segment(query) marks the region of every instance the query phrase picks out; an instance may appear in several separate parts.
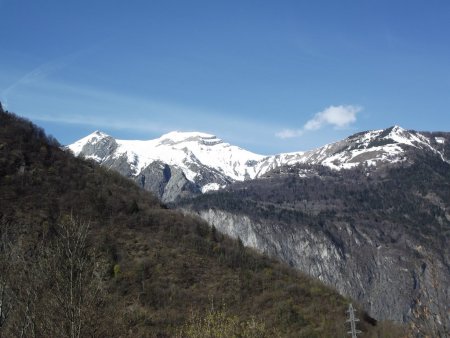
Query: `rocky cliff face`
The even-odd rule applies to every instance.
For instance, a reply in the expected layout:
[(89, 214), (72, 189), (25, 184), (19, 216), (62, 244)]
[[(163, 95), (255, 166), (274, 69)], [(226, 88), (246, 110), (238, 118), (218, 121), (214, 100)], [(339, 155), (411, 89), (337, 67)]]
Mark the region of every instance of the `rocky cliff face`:
[(279, 224), (261, 221), (255, 221), (244, 215), (237, 215), (220, 210), (207, 209), (198, 213), (199, 216), (222, 232), (234, 238), (240, 238), (245, 245), (256, 249), (261, 252), (277, 258), (302, 271), (334, 287), (342, 294), (357, 300), (373, 318), (394, 320), (400, 322), (408, 320), (414, 299), (418, 294), (417, 290), (419, 281), (425, 274), (423, 263), (413, 258), (420, 254), (420, 246), (409, 239), (403, 239), (401, 243), (374, 243), (371, 239), (371, 235), (344, 222), (336, 225), (333, 235), (315, 231), (303, 226), (292, 228)]

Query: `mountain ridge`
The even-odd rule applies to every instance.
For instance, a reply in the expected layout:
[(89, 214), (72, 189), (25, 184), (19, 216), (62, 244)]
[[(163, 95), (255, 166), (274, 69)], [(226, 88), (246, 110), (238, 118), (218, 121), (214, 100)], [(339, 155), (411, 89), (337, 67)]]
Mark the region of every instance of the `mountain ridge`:
[[(214, 135), (200, 132), (173, 132), (167, 133), (158, 138), (149, 140), (120, 140), (98, 130), (66, 147), (77, 156), (82, 155), (135, 180), (140, 186), (157, 194), (164, 202), (175, 201), (179, 196), (194, 195), (223, 188), (234, 182), (258, 178), (279, 167), (300, 164), (326, 166), (334, 170), (348, 169), (362, 166), (373, 169), (381, 165), (392, 164), (409, 161), (411, 151), (429, 152), (440, 157), (442, 161), (449, 162), (444, 149), (449, 143), (449, 133), (441, 133), (439, 137), (434, 134), (403, 129), (397, 125), (386, 129), (359, 132), (344, 139), (312, 150), (268, 155), (257, 154), (226, 142)], [(157, 187), (146, 185), (150, 177), (154, 182), (156, 176), (158, 181)], [(173, 178), (177, 178), (177, 182), (170, 182), (174, 188), (166, 191), (166, 187)]]

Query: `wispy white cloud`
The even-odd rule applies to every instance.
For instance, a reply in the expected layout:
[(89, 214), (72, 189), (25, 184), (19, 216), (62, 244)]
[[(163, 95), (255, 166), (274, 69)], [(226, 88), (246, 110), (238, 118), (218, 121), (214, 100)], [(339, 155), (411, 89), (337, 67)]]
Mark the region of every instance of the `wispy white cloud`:
[(153, 132), (157, 133), (170, 131), (172, 129), (168, 126), (165, 126), (159, 123), (150, 122), (142, 119), (112, 119), (105, 116), (96, 116), (78, 115), (74, 114), (70, 115), (61, 115), (41, 114), (31, 115), (27, 115), (27, 117), (36, 121), (59, 123), (71, 125), (78, 125), (89, 126), (95, 129), (105, 129), (126, 130), (130, 130), (148, 132)]
[(274, 144), (270, 138), (273, 134), (273, 125), (259, 122), (240, 116), (235, 112), (230, 112), (217, 111), (209, 107), (201, 107), (188, 105), (178, 102), (165, 101), (106, 90), (80, 84), (58, 82), (49, 77), (36, 81), (32, 81), (22, 85), (10, 94), (11, 104), (24, 116), (36, 122), (47, 122), (70, 125), (76, 129), (76, 125), (92, 127), (92, 130), (98, 129), (106, 132), (116, 130), (120, 136), (123, 130), (127, 133), (134, 132), (140, 135), (146, 135), (150, 138), (173, 130), (186, 131), (201, 131), (214, 134), (229, 142), (236, 144), (255, 144), (259, 146), (264, 142), (269, 146)]
[(101, 42), (95, 45), (81, 49), (41, 64), (26, 72), (17, 78), (8, 86), (0, 91), (0, 100), (7, 102), (9, 96), (17, 89), (23, 86), (38, 84), (44, 81), (49, 77), (65, 68), (75, 62), (79, 58), (94, 51)]
[(298, 137), (303, 135), (304, 131), (303, 129), (295, 129), (297, 130), (291, 129), (284, 129), (274, 134), (279, 138), (284, 139)]
[(53, 61), (42, 64), (37, 67), (26, 73), (7, 87), (1, 92), (1, 97), (6, 101), (11, 92), (12, 92), (18, 87), (22, 85), (28, 85), (33, 83), (38, 82), (46, 78), (50, 74), (64, 67), (66, 63), (59, 61)]
[(344, 128), (355, 122), (357, 115), (362, 109), (362, 107), (353, 105), (341, 105), (337, 106), (329, 106), (324, 110), (315, 114), (313, 118), (307, 121), (301, 129), (285, 129), (276, 133), (276, 136), (283, 139), (302, 136), (307, 131), (313, 131), (318, 130), (326, 126), (332, 126), (335, 128)]
[[(113, 129), (119, 134), (131, 134), (135, 132), (141, 136), (146, 134), (150, 138), (172, 130), (187, 131), (202, 131), (215, 134), (227, 141), (235, 144), (260, 146), (264, 144), (266, 150), (273, 145), (273, 124), (255, 121), (236, 112), (230, 112), (218, 111), (213, 108), (189, 105), (176, 101), (159, 100), (149, 96), (138, 96), (125, 92), (117, 92), (78, 83), (70, 83), (55, 79), (55, 75), (71, 65), (74, 60), (83, 51), (65, 57), (42, 64), (21, 74), (16, 71), (6, 69), (8, 76), (3, 78), (2, 85), (0, 89), (0, 100), (6, 108), (10, 108), (37, 123), (42, 122), (71, 126), (71, 130), (81, 126), (113, 133)], [(61, 137), (57, 132), (53, 131), (53, 135)]]

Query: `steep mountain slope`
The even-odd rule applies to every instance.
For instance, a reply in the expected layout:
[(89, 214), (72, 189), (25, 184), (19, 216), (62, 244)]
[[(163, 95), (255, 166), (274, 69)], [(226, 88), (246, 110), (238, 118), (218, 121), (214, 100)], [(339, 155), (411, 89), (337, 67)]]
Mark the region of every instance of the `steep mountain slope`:
[[(450, 165), (441, 159), (441, 154), (432, 150), (409, 155), (410, 160), (376, 169), (358, 168), (338, 171), (322, 166), (299, 165), (279, 168), (267, 174), (263, 178), (231, 185), (223, 190), (180, 202), (181, 206), (199, 215), (222, 232), (241, 239), (244, 244), (275, 257), (333, 286), (343, 294), (356, 298), (374, 318), (404, 321), (414, 319), (412, 312), (419, 298), (434, 311), (440, 311), (440, 320), (449, 324), (448, 312), (450, 285)], [(450, 141), (447, 134), (440, 136), (445, 144)]]
[[(95, 294), (96, 302), (81, 303), (85, 320), (80, 328), (81, 336), (104, 337), (124, 336), (137, 337), (169, 337), (182, 327), (192, 311), (201, 313), (211, 306), (211, 301), (227, 304), (228, 312), (245, 321), (255, 315), (255, 323), (265, 323), (265, 337), (273, 337), (276, 333), (284, 337), (327, 337), (345, 333), (345, 311), (348, 301), (331, 289), (284, 266), (243, 247), (241, 243), (220, 235), (199, 220), (162, 207), (157, 199), (128, 180), (91, 162), (75, 158), (70, 153), (62, 151), (57, 142), (31, 123), (0, 110), (0, 300), (2, 312), (0, 318), (0, 336), (65, 336), (71, 329), (71, 319), (78, 311), (63, 312), (57, 297), (67, 290), (58, 283), (66, 277), (77, 278), (78, 274), (69, 274), (67, 268), (74, 265), (58, 238), (70, 241), (61, 225), (66, 217), (80, 219), (90, 223), (86, 249), (91, 253), (81, 258), (94, 260), (93, 273), (80, 272), (80, 276), (97, 281), (95, 290), (87, 289), (88, 284), (79, 285), (83, 296)], [(360, 311), (361, 328), (368, 337), (376, 336), (377, 327), (371, 326)], [(63, 303), (73, 310), (79, 308)]]
[(429, 152), (439, 155), (443, 161), (447, 161), (442, 149), (446, 146), (445, 137), (425, 136), (417, 132), (405, 130), (397, 126), (386, 129), (359, 133), (344, 140), (310, 151), (264, 156), (255, 154), (224, 142), (213, 135), (193, 132), (189, 133), (173, 132), (154, 140), (144, 141), (135, 141), (117, 140), (110, 136), (98, 131), (68, 146), (74, 153), (94, 160), (106, 167), (116, 170), (127, 177), (131, 177), (142, 187), (155, 193), (166, 202), (174, 201), (179, 197), (186, 197), (222, 188), (234, 182), (257, 178), (280, 166), (297, 164), (322, 165), (338, 170), (353, 168), (361, 165), (370, 167), (407, 161), (411, 152)]

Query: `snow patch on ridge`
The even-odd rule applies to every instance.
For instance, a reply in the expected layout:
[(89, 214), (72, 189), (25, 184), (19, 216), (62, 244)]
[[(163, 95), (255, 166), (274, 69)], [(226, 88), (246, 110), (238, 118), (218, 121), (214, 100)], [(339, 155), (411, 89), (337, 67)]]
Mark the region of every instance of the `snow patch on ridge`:
[(435, 137), (435, 141), (440, 144), (445, 144), (445, 139), (442, 137)]
[(211, 191), (213, 191), (220, 190), (218, 189), (225, 187), (220, 185), (216, 183), (210, 183), (208, 184), (207, 184), (201, 188), (201, 192), (204, 193)]

